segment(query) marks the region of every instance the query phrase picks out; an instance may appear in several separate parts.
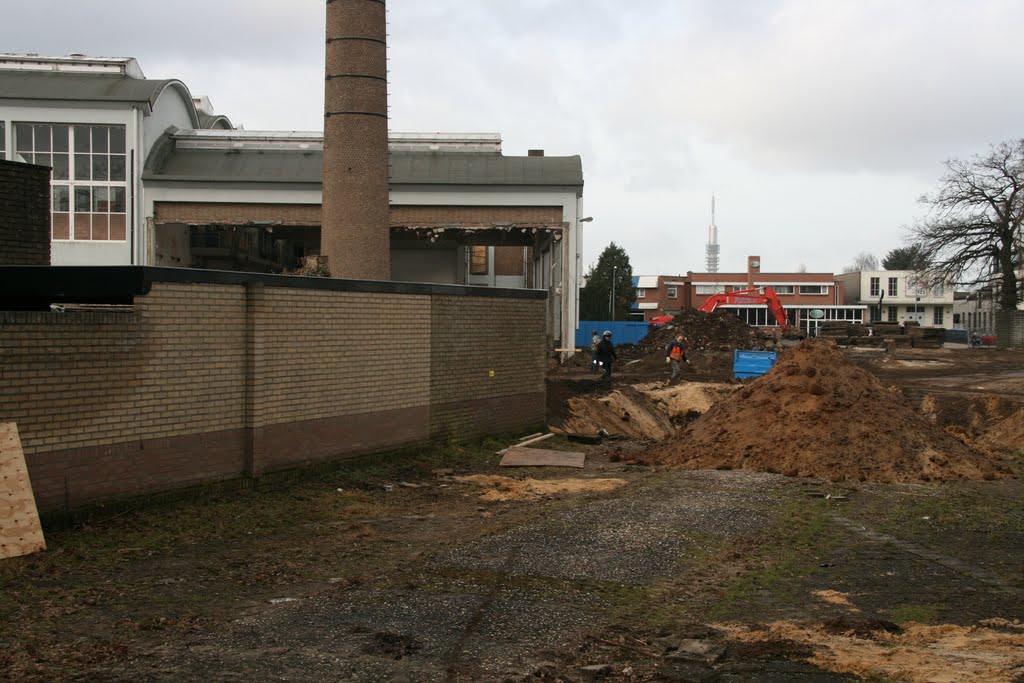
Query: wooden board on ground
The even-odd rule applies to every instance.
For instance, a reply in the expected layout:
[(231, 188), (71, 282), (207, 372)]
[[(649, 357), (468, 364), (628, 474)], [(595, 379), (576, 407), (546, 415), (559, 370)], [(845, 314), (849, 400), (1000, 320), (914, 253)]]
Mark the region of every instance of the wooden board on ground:
[(45, 543), (16, 423), (0, 423), (0, 559), (25, 555), (46, 549)]
[(530, 448), (512, 447), (507, 450), (499, 466), (506, 467), (520, 467), (524, 466), (537, 467), (571, 467), (580, 468), (584, 467), (585, 456), (584, 452), (577, 452)]

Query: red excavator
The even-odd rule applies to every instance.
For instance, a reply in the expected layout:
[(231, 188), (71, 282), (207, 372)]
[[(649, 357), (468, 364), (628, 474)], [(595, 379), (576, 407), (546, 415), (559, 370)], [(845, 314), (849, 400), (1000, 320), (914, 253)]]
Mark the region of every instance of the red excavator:
[(698, 309), (709, 314), (721, 305), (754, 304), (767, 305), (773, 314), (783, 334), (789, 334), (790, 326), (787, 314), (773, 288), (764, 286), (763, 291), (759, 289), (748, 289), (710, 295)]

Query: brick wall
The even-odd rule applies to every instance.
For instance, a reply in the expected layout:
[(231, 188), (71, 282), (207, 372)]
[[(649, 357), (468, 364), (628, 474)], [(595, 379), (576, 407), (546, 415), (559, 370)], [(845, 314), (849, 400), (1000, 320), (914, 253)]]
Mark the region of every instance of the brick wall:
[(453, 206), (407, 205), (392, 205), (390, 212), (390, 221), (392, 225), (410, 225), (443, 223), (488, 224), (496, 222), (531, 223), (561, 223), (563, 219), (562, 206)]
[(317, 226), (321, 225), (321, 206), (317, 204), (254, 204), (211, 202), (155, 202), (154, 207), (154, 223), (160, 224), (213, 225), (247, 225), (253, 223), (268, 222), (281, 225), (298, 227)]
[[(184, 202), (156, 202), (154, 208), (154, 221), (158, 224), (223, 225), (245, 225), (255, 222), (268, 221), (287, 226), (319, 226), (321, 222), (321, 206), (309, 204), (259, 204)], [(563, 220), (561, 206), (520, 207), (516, 206), (442, 206), (392, 205), (390, 211), (390, 225), (424, 225), (458, 223), (469, 224), (488, 224), (498, 222), (560, 224)]]
[[(156, 282), (132, 304), (108, 311), (0, 311), (0, 422), (17, 421), (39, 508), (45, 511), (273, 471), (308, 463), (445, 438), (471, 438), (488, 432), (532, 429), (544, 423), (545, 300), (534, 292), (476, 295), (469, 288), (405, 285), (234, 274), (233, 282)], [(190, 279), (232, 279), (225, 275), (187, 271)]]
[(50, 265), (50, 168), (42, 166), (0, 160), (0, 264), (23, 265)]
[(434, 297), (431, 314), (431, 370), (430, 399), (432, 407), (430, 430), (432, 434), (454, 436), (510, 431), (529, 424), (542, 424), (545, 416), (544, 383), (546, 348), (544, 301), (520, 299), (504, 301), (500, 315), (495, 314), (491, 298)]

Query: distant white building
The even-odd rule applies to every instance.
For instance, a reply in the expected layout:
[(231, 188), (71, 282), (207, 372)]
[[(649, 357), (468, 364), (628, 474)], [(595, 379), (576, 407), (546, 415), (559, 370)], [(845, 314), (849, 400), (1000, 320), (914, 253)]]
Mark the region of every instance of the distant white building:
[(950, 282), (931, 286), (916, 271), (902, 270), (879, 270), (875, 271), (860, 271), (840, 274), (835, 277), (836, 281), (844, 284), (844, 299), (847, 304), (867, 305), (870, 321), (901, 323), (916, 322), (923, 326), (939, 327), (954, 329), (954, 292)]

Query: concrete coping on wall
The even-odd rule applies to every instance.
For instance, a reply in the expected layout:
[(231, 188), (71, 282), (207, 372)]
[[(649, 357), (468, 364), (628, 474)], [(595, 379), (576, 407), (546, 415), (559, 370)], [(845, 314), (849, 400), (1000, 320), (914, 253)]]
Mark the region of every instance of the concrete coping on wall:
[(0, 310), (38, 310), (48, 308), (51, 304), (72, 303), (133, 304), (134, 297), (148, 294), (154, 283), (184, 283), (244, 286), (258, 284), (269, 287), (308, 289), (346, 292), (529, 299), (547, 299), (547, 291), (428, 283), (416, 283), (268, 274), (183, 268), (140, 266), (0, 266)]

